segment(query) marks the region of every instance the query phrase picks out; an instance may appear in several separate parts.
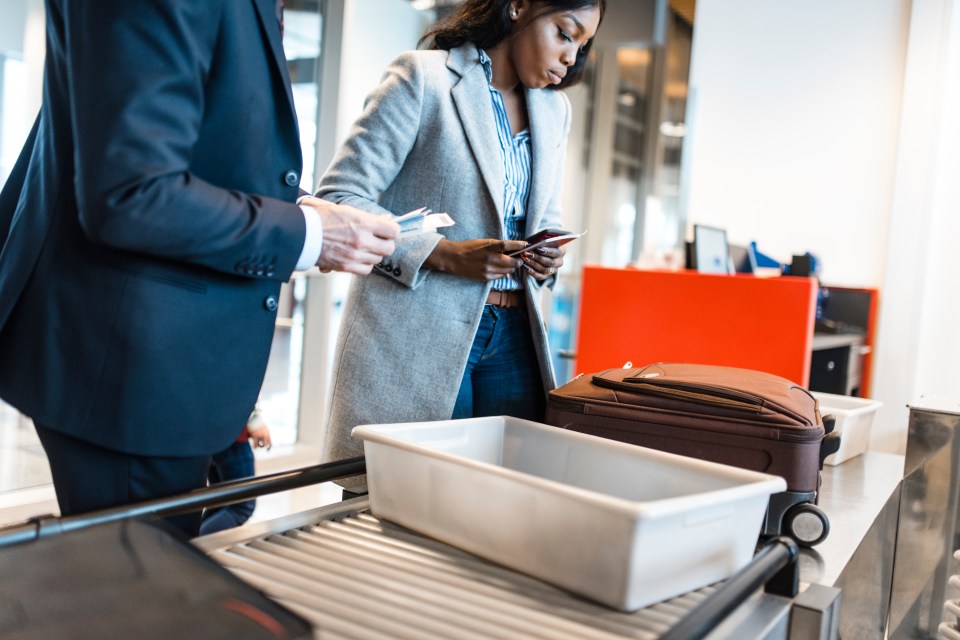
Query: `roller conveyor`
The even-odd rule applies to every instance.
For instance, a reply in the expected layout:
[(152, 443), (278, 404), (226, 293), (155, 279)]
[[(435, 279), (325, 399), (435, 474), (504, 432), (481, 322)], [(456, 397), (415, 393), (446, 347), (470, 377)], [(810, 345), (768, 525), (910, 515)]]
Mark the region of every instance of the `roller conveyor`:
[(717, 589), (712, 585), (628, 614), (589, 601), (375, 517), (366, 511), (366, 500), (304, 513), (306, 523), (248, 538), (243, 529), (198, 539), (195, 543), (229, 570), (312, 622), (321, 638), (538, 638), (565, 639), (658, 638)]
[[(835, 636), (816, 631), (794, 634), (790, 615), (797, 593), (798, 569), (796, 544), (781, 537), (765, 542), (748, 565), (726, 580), (627, 614), (609, 608), (372, 516), (364, 497), (198, 538), (189, 542), (235, 575), (311, 623), (316, 638), (659, 638), (663, 640), (780, 640), (824, 640)], [(214, 486), (175, 496), (63, 518), (44, 516), (0, 529), (0, 551), (16, 546), (29, 555), (37, 541), (127, 519), (166, 517), (363, 473), (362, 457)], [(136, 620), (136, 608), (128, 612)]]

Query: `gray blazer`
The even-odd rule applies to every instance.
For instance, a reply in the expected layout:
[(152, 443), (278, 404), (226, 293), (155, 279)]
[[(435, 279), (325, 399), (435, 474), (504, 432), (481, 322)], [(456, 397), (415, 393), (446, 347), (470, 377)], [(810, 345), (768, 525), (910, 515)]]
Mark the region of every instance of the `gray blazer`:
[[(389, 66), (381, 84), (368, 98), (362, 114), (319, 185), (316, 196), (369, 211), (399, 215), (422, 206), (450, 214), (456, 224), (434, 232), (400, 240), (394, 254), (382, 262), (370, 276), (353, 278), (344, 310), (334, 362), (334, 383), (323, 459), (334, 460), (362, 454), (362, 443), (351, 438), (350, 429), (359, 424), (449, 419), (491, 283), (470, 280), (420, 268), (443, 236), (453, 241), (483, 238), (505, 238), (502, 210), (505, 178), (488, 84), (476, 46), (468, 44), (452, 50), (413, 51), (402, 54)], [(560, 226), (560, 196), (566, 141), (570, 126), (570, 105), (565, 95), (552, 89), (526, 90), (532, 150), (532, 179), (527, 211), (526, 235), (544, 228)], [(527, 276), (524, 283), (532, 334), (546, 391), (556, 386), (539, 303), (540, 283)], [(360, 483), (343, 483), (356, 490)]]

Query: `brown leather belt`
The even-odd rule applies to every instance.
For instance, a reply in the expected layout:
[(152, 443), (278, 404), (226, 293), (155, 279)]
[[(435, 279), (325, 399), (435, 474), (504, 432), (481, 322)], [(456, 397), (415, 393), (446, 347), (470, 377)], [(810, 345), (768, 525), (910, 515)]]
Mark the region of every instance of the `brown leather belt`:
[(486, 304), (502, 308), (508, 308), (517, 307), (523, 304), (523, 290), (517, 290), (503, 291), (499, 290), (491, 290), (486, 300)]

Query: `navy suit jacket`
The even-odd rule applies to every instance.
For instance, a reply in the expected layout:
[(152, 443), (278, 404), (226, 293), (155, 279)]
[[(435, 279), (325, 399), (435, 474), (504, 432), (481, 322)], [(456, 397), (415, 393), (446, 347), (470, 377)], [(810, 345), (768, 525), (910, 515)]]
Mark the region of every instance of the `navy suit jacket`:
[(274, 0), (101, 0), (91, 1), (47, 0), (47, 41), (43, 104), (35, 131), (0, 198), (0, 396), (42, 425), (95, 444), (141, 455), (202, 455), (227, 448), (245, 422), (260, 389), (272, 338), (280, 284), (290, 277), (304, 243), (305, 225), (296, 201), (302, 163), (295, 115)]

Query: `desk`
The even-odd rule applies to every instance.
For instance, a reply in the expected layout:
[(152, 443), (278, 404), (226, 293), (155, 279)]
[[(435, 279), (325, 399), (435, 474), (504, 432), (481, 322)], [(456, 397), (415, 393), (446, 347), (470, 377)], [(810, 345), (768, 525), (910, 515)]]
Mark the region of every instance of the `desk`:
[(583, 274), (573, 374), (590, 373), (623, 366), (627, 361), (638, 367), (657, 362), (686, 362), (748, 368), (775, 374), (812, 389), (835, 394), (868, 397), (877, 300), (876, 289), (824, 288), (830, 302), (823, 305), (824, 320), (860, 333), (815, 333), (818, 287), (816, 279), (800, 277), (759, 278), (749, 275), (718, 275), (684, 271), (647, 270), (586, 265)]
[(864, 353), (870, 348), (865, 345), (865, 336), (861, 334), (828, 334), (814, 333), (812, 343), (811, 366), (809, 384), (810, 390), (841, 395), (861, 396)]
[[(871, 394), (873, 347), (876, 337), (876, 323), (879, 305), (879, 291), (874, 288), (859, 288), (830, 286), (824, 285), (821, 289), (821, 304), (820, 313), (822, 322), (838, 323), (857, 330), (862, 337), (862, 341), (859, 354), (854, 354), (856, 363), (861, 366), (857, 389), (858, 393), (851, 394), (867, 398)], [(841, 338), (840, 334), (832, 337)]]

